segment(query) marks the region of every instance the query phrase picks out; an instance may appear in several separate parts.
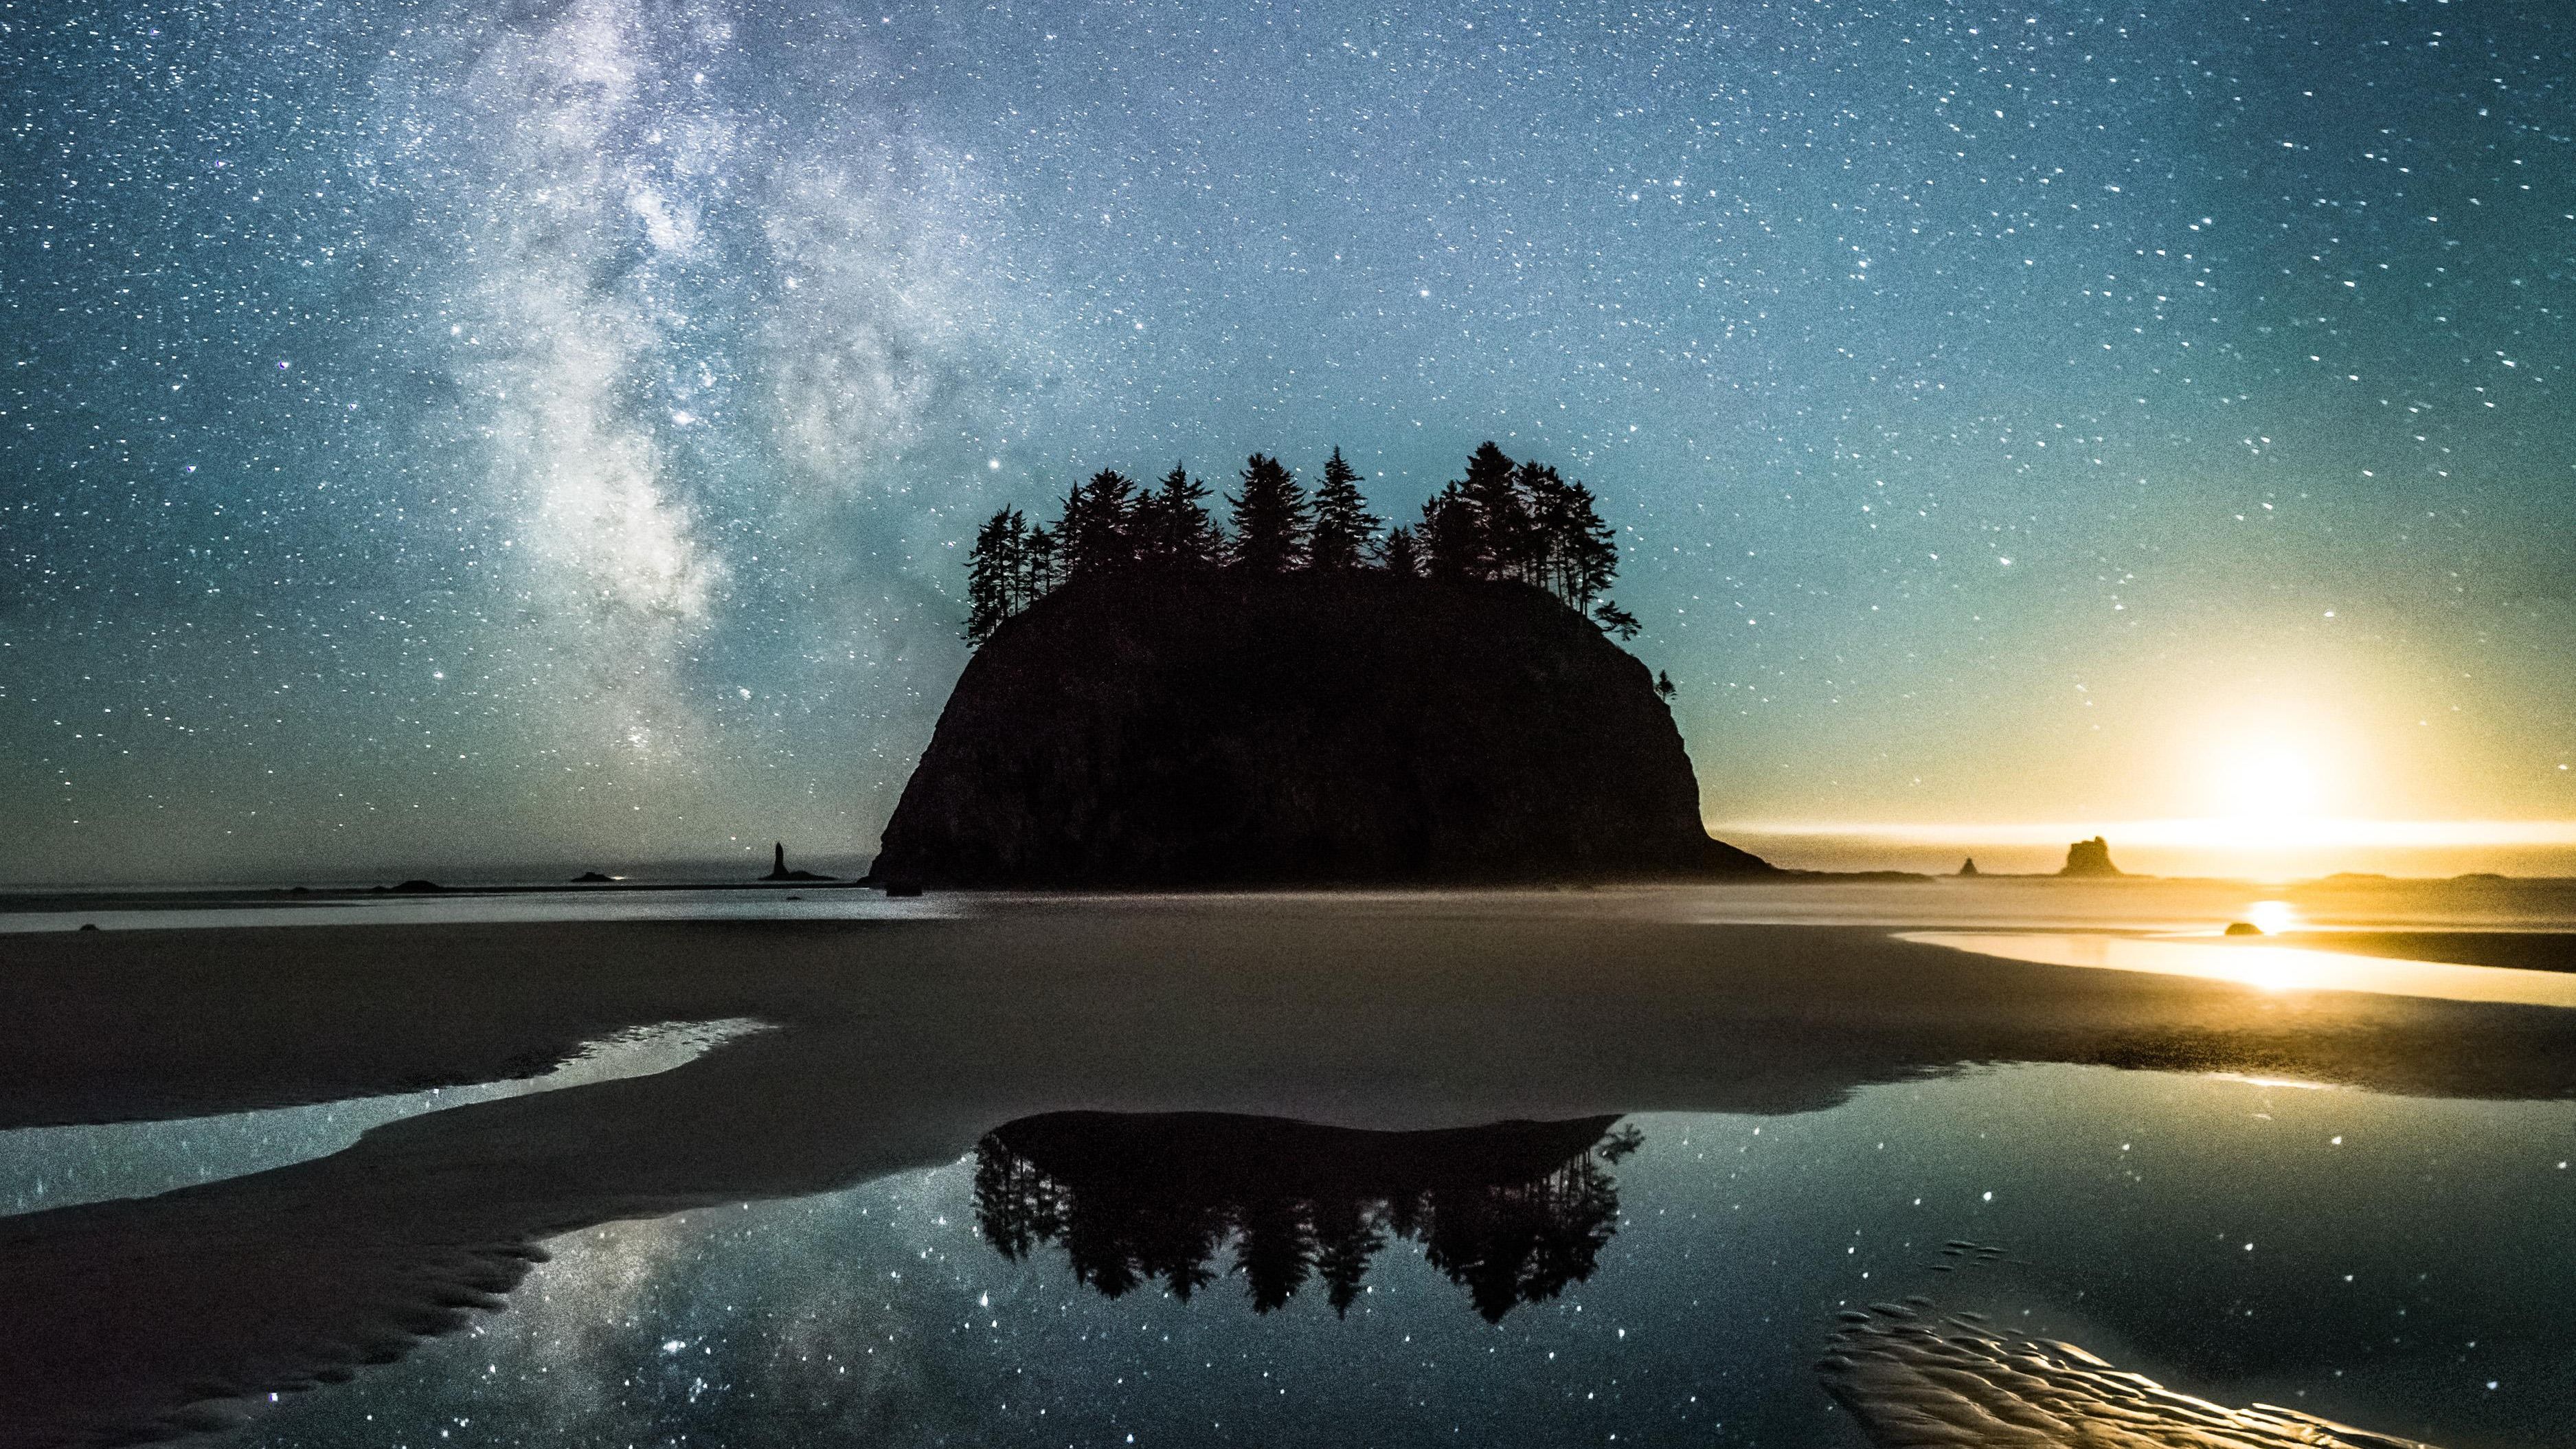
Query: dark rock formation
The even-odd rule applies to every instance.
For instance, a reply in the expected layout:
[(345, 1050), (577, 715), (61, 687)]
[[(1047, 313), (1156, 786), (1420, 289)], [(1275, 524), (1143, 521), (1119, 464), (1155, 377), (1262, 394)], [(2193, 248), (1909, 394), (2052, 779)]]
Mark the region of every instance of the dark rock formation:
[(572, 879), (571, 883), (582, 884), (611, 883), (614, 878), (604, 873), (594, 870), (586, 871)]
[(429, 879), (413, 878), (389, 887), (381, 885), (373, 887), (372, 892), (381, 894), (432, 894), (448, 892), (449, 888)]
[(2250, 921), (2231, 921), (2225, 928), (2224, 934), (2233, 937), (2253, 936), (2258, 937), (2263, 936), (2267, 933), (2259, 926)]
[(2089, 840), (2074, 842), (2069, 846), (2066, 863), (2057, 874), (2063, 877), (2118, 877), (2125, 874), (2112, 863), (2105, 837), (2097, 836)]
[(1973, 857), (1966, 857), (1956, 874), (1962, 877), (1973, 877), (1980, 874)]
[(800, 870), (789, 870), (784, 859), (783, 842), (775, 842), (774, 847), (773, 870), (760, 879), (766, 882), (827, 882), (838, 878)]
[(1525, 585), (1433, 582), (1378, 573), (1264, 576), (1230, 572), (1128, 575), (1076, 581), (1001, 625), (967, 666), (885, 832), (873, 879), (947, 886), (1118, 886), (1595, 879), (1770, 872), (1767, 863), (1705, 836), (1691, 762), (1647, 668), (1545, 592)]

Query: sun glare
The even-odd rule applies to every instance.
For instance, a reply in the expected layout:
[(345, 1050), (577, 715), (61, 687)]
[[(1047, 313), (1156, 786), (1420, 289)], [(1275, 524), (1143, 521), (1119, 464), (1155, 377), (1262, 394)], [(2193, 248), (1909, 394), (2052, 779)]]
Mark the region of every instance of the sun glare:
[(2298, 914), (2290, 902), (2279, 900), (2256, 901), (2247, 909), (2246, 918), (2266, 935), (2274, 935), (2293, 928), (2298, 924)]
[(2218, 754), (2218, 813), (2226, 818), (2253, 823), (2276, 824), (2315, 816), (2322, 799), (2321, 783), (2313, 762), (2296, 749), (2271, 741), (2250, 741), (2231, 744)]

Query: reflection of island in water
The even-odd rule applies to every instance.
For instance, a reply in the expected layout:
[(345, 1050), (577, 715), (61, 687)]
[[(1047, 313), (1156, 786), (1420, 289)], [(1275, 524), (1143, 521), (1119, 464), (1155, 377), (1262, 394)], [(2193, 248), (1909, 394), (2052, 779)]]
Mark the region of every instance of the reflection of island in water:
[(1613, 1133), (1616, 1116), (1405, 1133), (1340, 1129), (1281, 1119), (1215, 1114), (1121, 1114), (1074, 1112), (1023, 1118), (987, 1134), (976, 1146), (977, 1227), (994, 1249), (1017, 1261), (1045, 1242), (1062, 1243), (1078, 1280), (1114, 1299), (1157, 1278), (1184, 1301), (1219, 1275), (1211, 1262), (1228, 1243), (1257, 1313), (1279, 1308), (1314, 1276), (1339, 1314), (1357, 1300), (1370, 1260), (1395, 1236), (1418, 1241), (1430, 1262), (1467, 1290), (1480, 1315), (1497, 1323), (1518, 1303), (1548, 1300), (1591, 1275), (1598, 1253), (1616, 1231), (1618, 1197), (1608, 1167), (1639, 1145), (1635, 1128)]

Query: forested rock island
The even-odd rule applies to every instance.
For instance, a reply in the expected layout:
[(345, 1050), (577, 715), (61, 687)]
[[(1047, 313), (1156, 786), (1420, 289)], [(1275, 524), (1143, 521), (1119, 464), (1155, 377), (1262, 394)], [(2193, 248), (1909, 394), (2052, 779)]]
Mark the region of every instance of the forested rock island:
[(1638, 623), (1608, 599), (1618, 550), (1588, 488), (1486, 443), (1411, 525), (1387, 529), (1368, 512), (1357, 475), (1335, 451), (1311, 497), (1285, 465), (1257, 453), (1246, 463), (1224, 528), (1208, 512), (1209, 489), (1177, 467), (1152, 490), (1105, 471), (1074, 488), (1052, 526), (1004, 509), (980, 529), (970, 561), (970, 660), (888, 825), (872, 877), (883, 884), (964, 887), (1117, 887), (1543, 881), (1769, 872), (1769, 865), (1704, 834), (1695, 777), (1666, 700), (1671, 688), (1610, 638), (1634, 636)]

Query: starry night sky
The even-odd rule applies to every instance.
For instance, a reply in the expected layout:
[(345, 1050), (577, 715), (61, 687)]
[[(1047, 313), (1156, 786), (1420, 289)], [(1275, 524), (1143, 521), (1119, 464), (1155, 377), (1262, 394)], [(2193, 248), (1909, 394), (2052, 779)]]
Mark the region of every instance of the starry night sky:
[(714, 858), (783, 837), (816, 858), (864, 858), (962, 663), (962, 544), (995, 506), (1041, 507), (1093, 467), (1159, 474), (1178, 456), (1221, 485), (1255, 448), (1312, 472), (1341, 445), (1383, 512), (1408, 513), (1485, 437), (1590, 481), (1622, 532), (1639, 655), (1670, 673), (1712, 821), (2041, 820), (2190, 814), (2209, 742), (2269, 732), (2314, 749), (2332, 809), (2395, 817), (2576, 818), (2576, 405), (2569, 392), (2576, 253), (2576, 16), (2545, 0), (1596, 6), (565, 3), (0, 4), (0, 879), (198, 878)]

